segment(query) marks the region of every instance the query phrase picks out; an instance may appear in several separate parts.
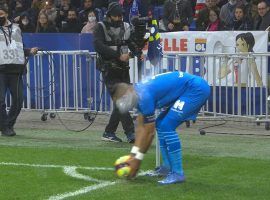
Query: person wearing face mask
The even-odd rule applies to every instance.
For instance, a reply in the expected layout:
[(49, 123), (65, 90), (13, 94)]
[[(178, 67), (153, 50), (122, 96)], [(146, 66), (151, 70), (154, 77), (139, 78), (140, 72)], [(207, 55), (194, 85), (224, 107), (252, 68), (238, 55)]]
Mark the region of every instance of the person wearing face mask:
[(97, 23), (96, 18), (96, 16), (94, 10), (90, 10), (92, 11), (89, 11), (88, 16), (88, 21), (87, 23), (83, 28), (81, 32), (82, 33), (93, 33), (95, 27)]
[[(24, 49), (23, 46), (21, 31), (18, 25), (13, 23), (8, 20), (8, 13), (6, 7), (0, 7), (0, 128), (3, 136), (15, 136), (14, 126), (17, 118), (21, 110), (23, 101), (23, 87), (22, 76), (25, 72), (25, 67), (26, 61), (25, 56), (33, 55), (37, 53), (38, 48)], [(11, 106), (8, 113), (6, 110), (6, 106), (5, 101), (7, 93), (7, 90), (9, 90), (12, 98)]]
[[(130, 84), (129, 65), (129, 60), (132, 55), (127, 50), (130, 49), (133, 55), (140, 56), (141, 51), (131, 39), (131, 34), (130, 25), (127, 23), (122, 21), (123, 19), (123, 10), (121, 6), (116, 2), (109, 3), (107, 14), (105, 19), (103, 22), (99, 22), (95, 28), (94, 33), (94, 46), (98, 56), (97, 65), (98, 70), (102, 72), (103, 79), (106, 86), (109, 91), (111, 96), (113, 95), (113, 86), (117, 83), (122, 82)], [(105, 141), (119, 142), (123, 142), (120, 138), (116, 136), (115, 132), (116, 132), (119, 122), (121, 122), (126, 136), (128, 143), (134, 143), (135, 138), (134, 135), (134, 126), (133, 121), (129, 113), (121, 114), (114, 104), (113, 109), (109, 120), (109, 124), (106, 126), (105, 131), (101, 139)]]
[(81, 31), (81, 25), (77, 18), (77, 13), (75, 9), (72, 9), (68, 11), (67, 21), (68, 22), (64, 24), (62, 29), (61, 32), (66, 33), (80, 33)]
[(28, 15), (25, 13), (21, 15), (19, 21), (19, 26), (22, 32), (25, 33), (33, 33), (35, 32), (35, 28), (33, 24), (31, 22)]

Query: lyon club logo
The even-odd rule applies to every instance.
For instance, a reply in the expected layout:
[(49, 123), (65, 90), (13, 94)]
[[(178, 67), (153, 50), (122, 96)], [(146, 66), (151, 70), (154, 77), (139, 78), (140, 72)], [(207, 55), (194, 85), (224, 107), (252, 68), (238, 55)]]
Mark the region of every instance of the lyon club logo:
[(207, 39), (203, 38), (196, 38), (195, 41), (195, 51), (198, 52), (205, 52), (206, 50), (206, 45)]

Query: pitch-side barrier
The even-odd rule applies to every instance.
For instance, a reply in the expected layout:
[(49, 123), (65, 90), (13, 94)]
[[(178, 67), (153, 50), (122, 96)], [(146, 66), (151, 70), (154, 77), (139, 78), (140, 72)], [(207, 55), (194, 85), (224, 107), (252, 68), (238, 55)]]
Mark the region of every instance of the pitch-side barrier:
[[(130, 69), (131, 81), (134, 83), (140, 79), (146, 79), (159, 73), (164, 73), (170, 71), (180, 70), (203, 77), (208, 82), (211, 87), (211, 96), (206, 104), (202, 109), (201, 116), (206, 117), (235, 116), (249, 118), (256, 120), (256, 122), (265, 122), (269, 127), (268, 118), (268, 60), (270, 53), (239, 53), (235, 54), (225, 53), (212, 54), (192, 53), (183, 53), (179, 54), (174, 54), (164, 55), (160, 63), (156, 66), (151, 65), (148, 60), (143, 61), (138, 67), (137, 59), (130, 60)], [(112, 107), (112, 102), (104, 86), (100, 72), (96, 68), (96, 58), (95, 53), (91, 53), (87, 51), (43, 51), (29, 60), (27, 67), (27, 73), (24, 79), (25, 83), (25, 91), (24, 108), (43, 112), (43, 121), (48, 113), (61, 112), (79, 112), (86, 113), (94, 111), (98, 111), (102, 113), (109, 113)], [(137, 73), (141, 70), (141, 74)]]

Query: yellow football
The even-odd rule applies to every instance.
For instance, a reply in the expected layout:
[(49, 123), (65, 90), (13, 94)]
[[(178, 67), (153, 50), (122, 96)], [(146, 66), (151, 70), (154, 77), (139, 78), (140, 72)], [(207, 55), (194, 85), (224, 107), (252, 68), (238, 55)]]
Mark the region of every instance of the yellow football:
[(131, 169), (127, 162), (131, 157), (130, 155), (125, 155), (127, 156), (123, 156), (117, 159), (114, 164), (115, 168), (115, 172), (117, 176), (121, 178), (126, 177), (130, 174)]

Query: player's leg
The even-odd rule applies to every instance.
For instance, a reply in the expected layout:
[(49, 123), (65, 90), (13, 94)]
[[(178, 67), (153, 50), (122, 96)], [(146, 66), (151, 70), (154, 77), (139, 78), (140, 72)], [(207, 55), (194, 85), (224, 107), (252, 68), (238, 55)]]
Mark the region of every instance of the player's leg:
[(178, 117), (176, 112), (172, 110), (170, 108), (170, 110), (164, 118), (160, 121), (159, 126), (159, 134), (163, 135), (164, 139), (164, 145), (166, 148), (167, 157), (169, 162), (171, 171), (169, 172), (175, 173), (180, 176), (184, 176), (184, 173), (182, 163), (182, 153), (181, 144), (180, 140), (176, 131), (176, 129), (184, 120)]
[(170, 172), (171, 168), (170, 163), (168, 157), (167, 147), (165, 141), (164, 135), (163, 132), (160, 131), (159, 127), (162, 120), (166, 115), (169, 109), (164, 109), (163, 112), (162, 110), (156, 120), (156, 129), (160, 146), (160, 150), (162, 158), (162, 162), (160, 166), (156, 167), (155, 170), (151, 171), (146, 174), (146, 176), (165, 176)]
[(188, 119), (195, 120), (198, 113), (201, 107), (205, 102), (208, 97), (209, 93), (209, 89), (207, 87), (205, 90), (199, 91), (200, 90), (189, 91), (181, 96), (174, 104), (170, 109), (166, 116), (162, 120), (160, 124), (160, 131), (164, 133), (165, 142), (167, 146), (168, 152), (168, 156), (171, 166), (171, 173), (163, 180), (159, 182), (162, 184), (169, 184), (173, 183), (182, 182), (185, 180), (182, 162), (182, 154), (180, 138), (179, 139), (178, 135), (175, 130), (181, 123)]
[(168, 170), (172, 169), (168, 158), (168, 153), (166, 144), (165, 140), (165, 136), (163, 132), (162, 132), (160, 128), (161, 124), (161, 123), (163, 119), (166, 115), (167, 114), (169, 109), (167, 109), (162, 111), (161, 112), (157, 118), (156, 121), (156, 129), (159, 141), (161, 154), (162, 156), (162, 165), (165, 169), (164, 168), (164, 172), (166, 168)]

